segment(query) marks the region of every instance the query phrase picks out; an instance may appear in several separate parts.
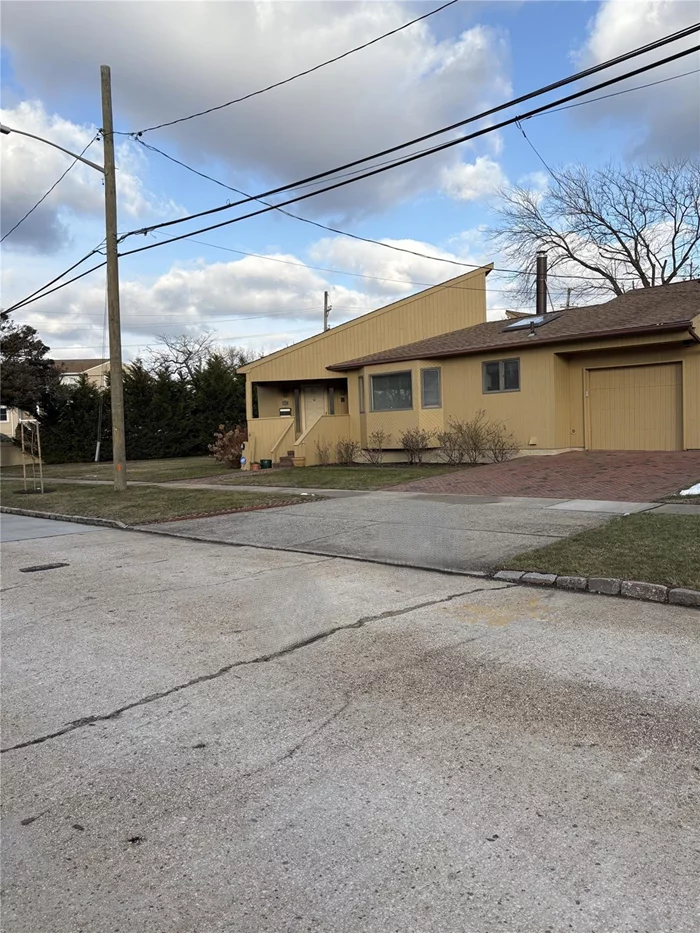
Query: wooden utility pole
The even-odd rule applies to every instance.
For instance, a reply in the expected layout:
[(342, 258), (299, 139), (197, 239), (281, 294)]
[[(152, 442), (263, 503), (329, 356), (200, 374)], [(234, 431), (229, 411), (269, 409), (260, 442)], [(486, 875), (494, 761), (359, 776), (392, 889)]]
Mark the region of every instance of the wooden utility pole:
[(113, 462), (115, 491), (125, 491), (127, 486), (123, 379), (120, 316), (119, 276), (118, 265), (116, 178), (115, 167), (113, 122), (110, 67), (103, 65), (101, 69), (102, 129), (104, 152), (104, 164), (107, 288), (109, 333)]
[(324, 332), (329, 330), (328, 318), (330, 313), (332, 309), (329, 299), (329, 292), (324, 290), (324, 321), (323, 328)]

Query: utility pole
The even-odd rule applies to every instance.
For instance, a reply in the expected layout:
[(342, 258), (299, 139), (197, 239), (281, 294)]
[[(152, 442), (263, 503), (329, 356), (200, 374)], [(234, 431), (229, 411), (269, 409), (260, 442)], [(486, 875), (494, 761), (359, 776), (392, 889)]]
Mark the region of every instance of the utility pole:
[(332, 309), (329, 299), (329, 292), (324, 290), (324, 318), (323, 331), (325, 332), (329, 330), (328, 318), (330, 313)]
[(102, 129), (104, 152), (104, 165), (107, 289), (110, 359), (110, 371), (114, 488), (118, 492), (127, 490), (123, 380), (117, 235), (117, 212), (114, 141), (110, 67), (103, 65), (101, 69)]

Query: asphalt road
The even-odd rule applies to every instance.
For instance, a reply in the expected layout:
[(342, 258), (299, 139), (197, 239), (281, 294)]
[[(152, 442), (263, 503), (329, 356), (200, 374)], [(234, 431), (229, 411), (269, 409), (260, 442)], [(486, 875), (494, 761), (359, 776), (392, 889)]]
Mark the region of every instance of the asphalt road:
[[(104, 530), (3, 544), (2, 928), (9, 933), (386, 933), (511, 933), (696, 932), (698, 925), (698, 670), (700, 666), (700, 613), (680, 608), (517, 587), (427, 571)], [(27, 574), (19, 569), (56, 561), (69, 566)]]

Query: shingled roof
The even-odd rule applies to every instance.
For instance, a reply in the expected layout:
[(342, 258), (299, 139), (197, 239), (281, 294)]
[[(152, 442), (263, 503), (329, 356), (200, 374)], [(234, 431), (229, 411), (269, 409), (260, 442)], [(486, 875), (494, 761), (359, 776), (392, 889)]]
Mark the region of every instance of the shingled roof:
[(106, 359), (71, 359), (67, 360), (54, 360), (55, 367), (64, 373), (75, 374), (82, 373), (108, 362)]
[(334, 371), (346, 371), (381, 362), (394, 362), (455, 356), (536, 346), (609, 336), (689, 329), (692, 319), (700, 314), (700, 281), (693, 280), (648, 288), (640, 288), (601, 304), (549, 313), (541, 325), (533, 328), (534, 336), (530, 336), (530, 328), (506, 329), (515, 322), (511, 320), (499, 320), (480, 324), (359, 358), (330, 365), (328, 369)]

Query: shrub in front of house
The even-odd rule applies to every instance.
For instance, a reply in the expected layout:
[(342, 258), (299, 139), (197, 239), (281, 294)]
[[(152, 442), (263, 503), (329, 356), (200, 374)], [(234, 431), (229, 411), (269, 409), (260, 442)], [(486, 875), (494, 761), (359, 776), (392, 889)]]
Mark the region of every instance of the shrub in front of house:
[(353, 465), (360, 451), (360, 444), (354, 439), (347, 437), (340, 437), (336, 443), (335, 450), (337, 464), (346, 465)]
[(401, 445), (408, 455), (409, 463), (414, 464), (421, 464), (433, 438), (433, 432), (418, 428), (411, 428), (404, 431), (400, 438)]
[(247, 438), (247, 431), (239, 425), (232, 429), (227, 431), (222, 423), (214, 436), (215, 440), (213, 444), (208, 445), (208, 449), (215, 460), (225, 463), (232, 469), (240, 469), (243, 445)]
[(519, 451), (519, 447), (512, 433), (508, 431), (504, 422), (499, 420), (489, 421), (484, 410), (478, 410), (470, 420), (450, 419), (447, 428), (436, 436), (440, 448), (437, 454), (442, 460), (452, 465), (459, 465), (465, 462), (474, 465), (488, 459), (494, 462), (501, 462), (513, 456)]
[(375, 466), (380, 466), (383, 462), (385, 449), (391, 445), (391, 435), (380, 429), (369, 434), (368, 439), (368, 447), (363, 451), (363, 455), (367, 462)]
[(329, 444), (324, 440), (318, 438), (315, 442), (316, 456), (319, 465), (326, 466), (331, 463), (331, 449)]

